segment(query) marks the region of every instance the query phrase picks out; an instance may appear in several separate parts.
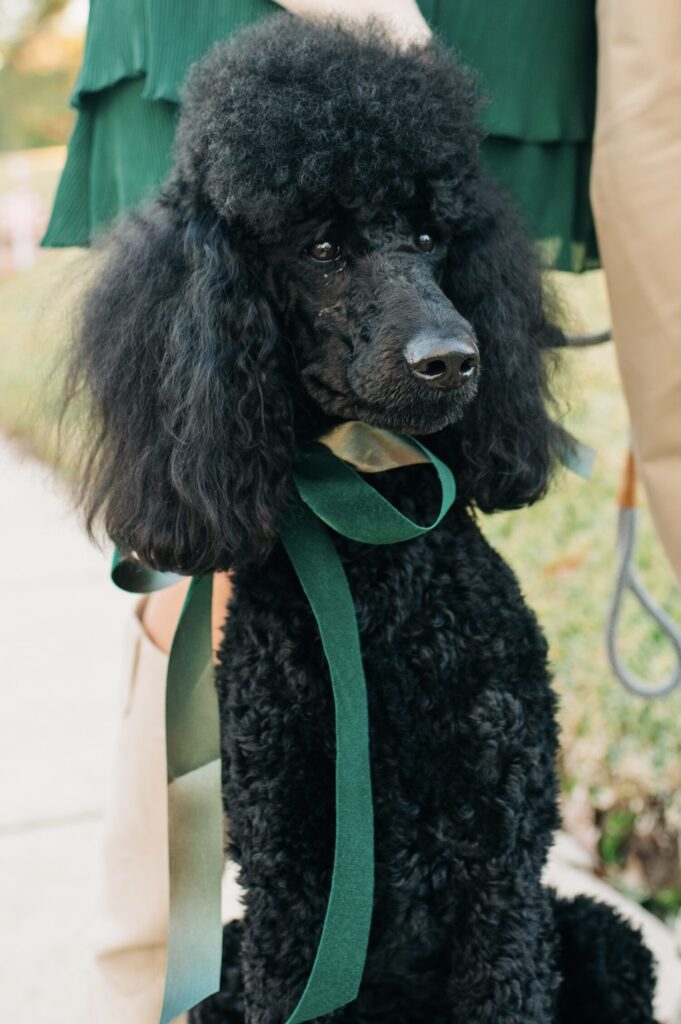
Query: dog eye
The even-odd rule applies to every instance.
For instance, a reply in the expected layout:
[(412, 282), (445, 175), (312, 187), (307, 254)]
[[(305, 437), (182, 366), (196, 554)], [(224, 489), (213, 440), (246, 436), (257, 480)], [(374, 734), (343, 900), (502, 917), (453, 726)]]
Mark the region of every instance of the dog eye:
[(435, 247), (435, 239), (430, 233), (422, 232), (417, 236), (417, 244), (421, 250), (428, 253), (433, 251)]
[(322, 263), (332, 262), (340, 257), (341, 247), (338, 243), (328, 240), (324, 240), (314, 244), (309, 250), (309, 255), (316, 261)]

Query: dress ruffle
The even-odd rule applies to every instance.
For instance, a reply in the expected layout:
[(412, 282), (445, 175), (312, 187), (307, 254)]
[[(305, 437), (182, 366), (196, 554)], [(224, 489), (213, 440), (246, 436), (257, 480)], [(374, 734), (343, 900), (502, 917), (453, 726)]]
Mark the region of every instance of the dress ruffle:
[(80, 110), (85, 106), (87, 95), (110, 87), (124, 79), (145, 77), (141, 97), (146, 100), (162, 100), (178, 104), (180, 98), (180, 87), (189, 66), (198, 59), (217, 41), (226, 38), (243, 26), (281, 9), (270, 0), (172, 0), (91, 0), (83, 63), (70, 102)]
[[(596, 46), (593, 0), (421, 0), (420, 7), (439, 37), (480, 74), (482, 95), (488, 99), (481, 115), (489, 136), (483, 145), (483, 157), (490, 170), (516, 198), (552, 264), (562, 269), (582, 270), (599, 264), (588, 196), (591, 138), (594, 118)], [(269, 0), (116, 0), (92, 0), (83, 63), (71, 100), (79, 113), (43, 245), (55, 246), (88, 245), (99, 231), (119, 215), (153, 193), (168, 172), (183, 79), (189, 67), (216, 42), (244, 26), (281, 9)]]

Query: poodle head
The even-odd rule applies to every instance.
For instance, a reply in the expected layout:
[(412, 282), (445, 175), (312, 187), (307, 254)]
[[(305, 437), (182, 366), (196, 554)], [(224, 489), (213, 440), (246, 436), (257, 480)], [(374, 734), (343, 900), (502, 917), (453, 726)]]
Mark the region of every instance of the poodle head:
[(195, 572), (226, 567), (238, 558), (258, 557), (268, 550), (290, 495), (297, 443), (347, 418), (422, 436), (454, 468), (463, 500), (489, 511), (533, 502), (545, 489), (561, 435), (546, 413), (548, 394), (541, 351), (559, 334), (546, 320), (539, 272), (533, 250), (511, 207), (480, 171), (476, 81), (438, 42), (401, 52), (376, 25), (361, 34), (341, 24), (313, 24), (280, 14), (217, 46), (193, 71), (185, 93), (171, 173), (157, 200), (114, 230), (98, 280), (87, 296), (70, 386), (86, 385), (100, 430), (87, 444), (84, 495), (90, 521), (101, 514), (112, 538), (156, 567)]
[(376, 25), (360, 37), (344, 25), (305, 24), (284, 15), (216, 48), (196, 69), (187, 88), (177, 138), (175, 172), (170, 186), (196, 206), (207, 206), (220, 217), (251, 272), (261, 275), (286, 335), (292, 342), (305, 391), (328, 417), (360, 419), (404, 432), (429, 433), (458, 419), (478, 387), (479, 359), (473, 328), (446, 297), (440, 286), (452, 237), (465, 222), (472, 197), (470, 183), (476, 173), (480, 135), (474, 78), (438, 47), (401, 53)]

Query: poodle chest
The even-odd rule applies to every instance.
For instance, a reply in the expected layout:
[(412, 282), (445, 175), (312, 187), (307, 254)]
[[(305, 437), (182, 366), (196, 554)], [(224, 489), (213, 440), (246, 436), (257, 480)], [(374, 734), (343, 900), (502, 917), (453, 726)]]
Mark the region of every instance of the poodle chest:
[[(356, 606), (369, 698), (372, 775), (376, 822), (376, 876), (378, 905), (408, 890), (435, 901), (451, 901), (470, 872), (478, 872), (488, 857), (501, 857), (524, 836), (533, 835), (538, 874), (550, 831), (555, 825), (553, 762), (555, 747), (554, 707), (545, 662), (546, 646), (532, 613), (525, 606), (511, 571), (488, 546), (472, 519), (458, 510), (430, 535), (409, 543), (369, 548), (344, 541), (338, 543)], [(218, 673), (224, 767), (224, 797), (233, 855), (241, 863), (244, 885), (257, 887), (268, 851), (284, 860), (291, 854), (324, 874), (329, 868), (334, 830), (334, 745), (333, 710), (327, 669), (309, 607), (282, 551), (275, 551), (264, 569), (238, 571)]]

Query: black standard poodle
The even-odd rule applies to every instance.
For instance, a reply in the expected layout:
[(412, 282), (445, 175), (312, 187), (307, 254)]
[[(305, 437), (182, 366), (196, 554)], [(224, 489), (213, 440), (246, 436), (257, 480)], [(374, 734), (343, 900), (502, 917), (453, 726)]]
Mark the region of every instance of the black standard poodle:
[[(90, 396), (92, 420), (86, 437), (82, 497), (90, 524), (101, 522), (117, 544), (151, 566), (190, 575), (232, 569), (234, 589), (217, 672), (222, 734), (224, 807), (230, 823), (229, 849), (245, 889), (245, 917), (225, 928), (223, 990), (196, 1008), (192, 1020), (281, 1024), (290, 1016), (311, 969), (327, 904), (334, 835), (334, 724), (329, 675), (311, 610), (277, 535), (282, 516), (295, 499), (291, 478), (299, 445), (350, 419), (421, 438), (456, 474), (458, 498), (438, 528), (412, 541), (375, 547), (335, 537), (355, 603), (368, 690), (376, 839), (375, 898), (366, 967), (357, 999), (323, 1019), (356, 1024), (645, 1024), (652, 1021), (653, 964), (639, 937), (610, 910), (584, 899), (567, 904), (541, 886), (541, 872), (558, 819), (555, 764), (557, 732), (545, 641), (511, 571), (482, 537), (475, 513), (526, 506), (542, 496), (567, 441), (551, 416), (545, 352), (562, 338), (547, 316), (536, 255), (509, 203), (479, 168), (476, 81), (440, 44), (400, 52), (375, 27), (360, 34), (338, 24), (306, 24), (281, 14), (216, 47), (193, 71), (185, 96), (171, 172), (158, 198), (114, 228), (85, 301), (71, 371), (70, 390)], [(406, 514), (428, 523), (439, 495), (432, 468), (410, 465), (366, 478)]]

